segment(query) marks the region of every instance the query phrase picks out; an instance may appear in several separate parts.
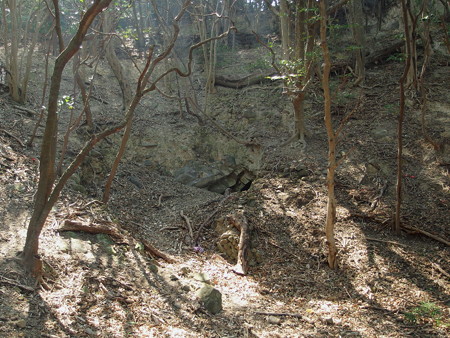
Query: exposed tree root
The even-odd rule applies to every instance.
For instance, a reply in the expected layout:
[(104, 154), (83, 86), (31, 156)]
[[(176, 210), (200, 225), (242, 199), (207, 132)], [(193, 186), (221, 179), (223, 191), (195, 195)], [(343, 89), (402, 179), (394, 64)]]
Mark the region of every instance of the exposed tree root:
[(229, 218), (234, 227), (240, 230), (240, 237), (238, 247), (237, 263), (232, 269), (236, 274), (243, 275), (247, 275), (249, 266), (248, 262), (249, 242), (250, 242), (249, 227), (246, 217), (243, 215), (243, 211), (241, 211), (235, 216)]
[(144, 239), (135, 239), (130, 236), (121, 233), (117, 230), (108, 225), (94, 224), (88, 224), (88, 223), (70, 220), (65, 220), (64, 225), (57, 231), (78, 231), (85, 232), (91, 234), (106, 234), (111, 236), (117, 243), (122, 244), (126, 244), (133, 247), (135, 246), (137, 242), (141, 242), (143, 246), (145, 251), (153, 257), (162, 259), (169, 263), (174, 263), (175, 259), (157, 249), (148, 241)]
[(407, 232), (411, 234), (418, 233), (442, 243), (448, 246), (450, 246), (450, 242), (438, 236), (428, 232), (424, 230), (422, 230), (413, 226), (409, 226), (401, 225), (401, 228)]

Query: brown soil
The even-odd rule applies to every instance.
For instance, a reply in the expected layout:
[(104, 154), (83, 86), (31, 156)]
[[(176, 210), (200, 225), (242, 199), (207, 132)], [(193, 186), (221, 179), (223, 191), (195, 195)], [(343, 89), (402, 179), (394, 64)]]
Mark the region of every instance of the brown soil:
[[(224, 196), (179, 184), (169, 177), (129, 160), (124, 161), (113, 187), (112, 198), (107, 206), (89, 202), (99, 197), (102, 187), (88, 186), (86, 195), (67, 188), (52, 213), (41, 237), (41, 252), (46, 273), (43, 286), (36, 286), (24, 274), (14, 258), (23, 245), (37, 179), (38, 147), (24, 148), (37, 118), (15, 108), (5, 94), (0, 101), (0, 336), (54, 337), (83, 336), (119, 337), (299, 337), (362, 336), (366, 337), (449, 336), (450, 274), (449, 246), (423, 235), (404, 232), (398, 237), (391, 232), (396, 172), (396, 125), (401, 63), (391, 62), (369, 69), (364, 89), (354, 88), (335, 77), (333, 116), (337, 122), (357, 106), (345, 127), (339, 144), (340, 156), (346, 156), (339, 169), (336, 184), (338, 203), (336, 234), (339, 251), (339, 269), (334, 271), (327, 268), (324, 235), (325, 211), (327, 199), (325, 185), (327, 147), (320, 88), (316, 85), (307, 103), (308, 135), (306, 149), (300, 144), (280, 145), (290, 136), (284, 121), (290, 121), (277, 84), (250, 87), (239, 90), (220, 88), (213, 100), (214, 112), (230, 115), (224, 126), (238, 137), (260, 143), (264, 149), (263, 165), (250, 190), (233, 194), (224, 201)], [(404, 225), (417, 227), (448, 241), (449, 179), (445, 151), (437, 152), (422, 138), (418, 102), (413, 97), (409, 102), (405, 124), (404, 202), (402, 213)], [(214, 222), (219, 218), (242, 208), (251, 228), (252, 246), (259, 258), (246, 277), (231, 272), (234, 262), (226, 260), (217, 249)], [(427, 80), (429, 111), (426, 124), (433, 138), (442, 140), (449, 131), (450, 97), (448, 91), (449, 58), (433, 59)], [(161, 97), (143, 101), (140, 112), (157, 108), (155, 114), (138, 114), (138, 125), (152, 125), (156, 128), (173, 128), (174, 139), (198, 122), (194, 117), (173, 115), (176, 104), (165, 103)], [(57, 231), (68, 220), (112, 226), (121, 233), (144, 239), (176, 260), (172, 263), (150, 257), (138, 242), (128, 244), (107, 235)], [(191, 277), (188, 272), (205, 274), (223, 296), (223, 312), (211, 316), (200, 306), (189, 286)], [(111, 105), (96, 117), (100, 121), (110, 121), (115, 107), (120, 114), (118, 91), (98, 85), (96, 96), (107, 98)], [(276, 112), (265, 119), (249, 121), (247, 129), (233, 130), (233, 123), (242, 120), (244, 109)], [(195, 252), (181, 211), (188, 218), (194, 233), (214, 214), (201, 230), (199, 244), (205, 252)], [(27, 108), (37, 107), (39, 94), (37, 86)], [(139, 178), (139, 188), (129, 177)], [(249, 60), (249, 55), (241, 55), (242, 60)], [(72, 88), (68, 79), (65, 88)]]

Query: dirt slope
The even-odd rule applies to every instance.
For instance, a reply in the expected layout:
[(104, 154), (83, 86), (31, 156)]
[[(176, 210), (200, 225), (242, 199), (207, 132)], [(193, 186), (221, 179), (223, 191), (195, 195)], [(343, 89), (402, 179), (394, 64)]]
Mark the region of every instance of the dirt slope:
[[(357, 106), (346, 126), (339, 147), (348, 156), (339, 168), (337, 180), (338, 214), (336, 233), (339, 249), (339, 270), (333, 271), (327, 268), (323, 229), (325, 216), (326, 133), (324, 129), (320, 89), (317, 84), (307, 104), (308, 139), (306, 149), (295, 143), (282, 147), (281, 143), (289, 137), (289, 115), (277, 84), (250, 87), (240, 91), (221, 88), (212, 101), (218, 119), (227, 116), (222, 124), (236, 136), (258, 142), (264, 150), (262, 165), (249, 190), (235, 193), (228, 197), (180, 184), (156, 168), (149, 168), (130, 159), (123, 162), (114, 184), (111, 202), (106, 206), (90, 202), (98, 198), (103, 187), (92, 185), (82, 192), (68, 188), (50, 216), (41, 240), (41, 252), (46, 264), (45, 288), (33, 286), (13, 258), (23, 245), (37, 179), (38, 147), (23, 147), (38, 119), (18, 109), (3, 95), (0, 102), (0, 330), (1, 336), (58, 337), (72, 336), (203, 337), (299, 337), (362, 336), (366, 337), (447, 336), (449, 332), (450, 273), (449, 246), (425, 236), (403, 232), (399, 238), (389, 232), (394, 204), (396, 119), (398, 80), (403, 64), (392, 62), (369, 69), (365, 88), (353, 88), (342, 78), (335, 78), (334, 116), (337, 121)], [(405, 131), (404, 223), (432, 233), (445, 240), (450, 241), (448, 222), (449, 198), (448, 155), (444, 150), (437, 152), (422, 139), (418, 106), (414, 98), (409, 103)], [(252, 248), (257, 258), (246, 277), (231, 272), (234, 263), (217, 249), (215, 227), (218, 219), (242, 209), (251, 227)], [(449, 131), (450, 97), (448, 91), (448, 58), (434, 59), (430, 67), (428, 128), (435, 139), (444, 140)], [(158, 114), (139, 115), (139, 125), (152, 125), (155, 129), (176, 130), (169, 137), (183, 139), (183, 132), (198, 124), (195, 118), (181, 118), (173, 113), (174, 105), (153, 97), (142, 103), (140, 113), (153, 106)], [(223, 294), (223, 312), (212, 316), (202, 308), (195, 297), (196, 277), (202, 275)], [(67, 220), (92, 225), (108, 225), (123, 235), (120, 239), (100, 234), (95, 235), (82, 232), (58, 232)], [(150, 257), (139, 242), (122, 240), (128, 235), (146, 240), (175, 260), (171, 263)], [(96, 95), (107, 98), (120, 115), (120, 101), (111, 88), (99, 85)], [(108, 119), (115, 110), (98, 107), (99, 121)], [(191, 242), (186, 218), (195, 236), (202, 225), (198, 243)], [(36, 107), (37, 90), (29, 101), (28, 108)], [(247, 129), (232, 129), (239, 121), (246, 121)]]

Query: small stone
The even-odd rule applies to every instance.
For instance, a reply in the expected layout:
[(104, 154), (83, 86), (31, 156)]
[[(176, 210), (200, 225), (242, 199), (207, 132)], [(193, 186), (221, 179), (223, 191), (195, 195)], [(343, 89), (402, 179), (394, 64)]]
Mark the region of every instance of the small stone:
[(206, 283), (210, 283), (210, 281), (209, 276), (205, 273), (194, 273), (193, 278), (195, 280), (200, 281)]
[(169, 275), (171, 276), (169, 277), (171, 281), (177, 281), (179, 278), (176, 276), (172, 274), (173, 275)]
[(335, 323), (333, 318), (331, 317), (325, 317), (327, 318), (323, 318), (323, 322), (328, 325), (334, 325)]
[(267, 317), (267, 319), (268, 323), (276, 325), (279, 325), (281, 322), (281, 318), (276, 316), (271, 316)]
[(157, 266), (153, 264), (149, 264), (148, 269), (149, 267), (149, 269), (152, 273), (156, 273), (158, 272), (158, 268)]
[(88, 327), (87, 326), (84, 330), (86, 333), (87, 334), (91, 336), (97, 335), (96, 334), (96, 332), (90, 328)]
[(215, 314), (219, 313), (222, 309), (222, 294), (218, 290), (207, 284), (205, 284), (196, 294), (200, 301), (208, 312)]
[(187, 276), (190, 272), (191, 274), (191, 271), (189, 267), (182, 267), (180, 270), (180, 274), (183, 276)]
[(139, 178), (133, 176), (129, 176), (128, 178), (131, 183), (132, 183), (140, 189), (144, 188), (144, 186), (142, 182)]
[(191, 290), (190, 286), (188, 285), (183, 285), (181, 288), (183, 291), (188, 292)]
[(26, 326), (26, 321), (25, 319), (21, 319), (19, 320), (18, 320), (14, 323), (17, 327), (21, 328), (25, 328)]

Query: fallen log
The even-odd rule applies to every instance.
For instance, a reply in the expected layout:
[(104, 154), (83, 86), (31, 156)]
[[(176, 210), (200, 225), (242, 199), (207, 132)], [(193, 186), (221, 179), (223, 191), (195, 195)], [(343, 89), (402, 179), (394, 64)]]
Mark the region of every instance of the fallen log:
[(373, 52), (366, 56), (366, 66), (372, 64), (373, 64), (384, 59), (386, 59), (394, 53), (399, 52), (400, 52), (405, 43), (404, 40), (399, 40), (392, 43), (388, 46), (381, 49)]
[(233, 226), (240, 230), (240, 237), (238, 245), (238, 249), (237, 262), (235, 266), (233, 267), (232, 271), (240, 275), (247, 275), (248, 271), (248, 256), (250, 236), (249, 233), (249, 226), (247, 220), (242, 211), (241, 211), (235, 216), (229, 218)]
[(174, 263), (176, 260), (168, 255), (159, 250), (155, 247), (148, 241), (144, 239), (135, 239), (130, 236), (121, 233), (117, 230), (106, 225), (95, 224), (71, 220), (65, 219), (63, 226), (58, 229), (59, 232), (70, 231), (76, 231), (83, 232), (91, 234), (105, 234), (109, 235), (119, 244), (125, 244), (131, 247), (136, 247), (136, 243), (139, 242), (142, 244), (144, 250), (149, 253), (152, 257), (157, 258), (161, 258), (169, 263)]
[(72, 231), (77, 232), (75, 231), (83, 232), (91, 234), (106, 234), (119, 239), (123, 239), (123, 236), (116, 230), (105, 225), (95, 224), (85, 222), (77, 221), (66, 219), (64, 222), (63, 226), (58, 229), (59, 232)]
[(248, 76), (241, 78), (234, 79), (229, 77), (216, 75), (215, 79), (215, 85), (229, 88), (238, 89), (244, 88), (244, 87), (252, 85), (271, 82), (271, 76), (276, 74), (272, 72), (270, 73), (260, 74), (262, 73), (248, 75)]
[[(215, 80), (215, 85), (235, 89), (239, 89), (256, 84), (269, 83), (272, 81), (271, 77), (277, 74), (273, 72), (268, 72), (263, 74), (259, 73), (253, 74), (240, 78), (232, 78), (229, 76), (224, 76), (216, 75)], [(399, 40), (393, 42), (387, 46), (372, 52), (366, 56), (365, 61), (366, 67), (383, 61), (396, 52), (400, 52), (404, 44), (404, 40)], [(331, 66), (331, 72), (342, 74), (350, 67), (351, 69), (354, 65), (352, 60), (342, 60), (334, 62)]]
[[(371, 65), (376, 64), (385, 60), (390, 56), (396, 52), (400, 52), (402, 47), (403, 47), (405, 42), (403, 40), (399, 40), (394, 42), (389, 45), (378, 50), (372, 52), (365, 57), (365, 66), (367, 67)], [(331, 72), (340, 74), (345, 73), (349, 66), (350, 68), (354, 67), (354, 62), (351, 60), (341, 60), (332, 63), (331, 68)]]

